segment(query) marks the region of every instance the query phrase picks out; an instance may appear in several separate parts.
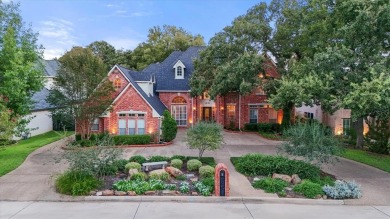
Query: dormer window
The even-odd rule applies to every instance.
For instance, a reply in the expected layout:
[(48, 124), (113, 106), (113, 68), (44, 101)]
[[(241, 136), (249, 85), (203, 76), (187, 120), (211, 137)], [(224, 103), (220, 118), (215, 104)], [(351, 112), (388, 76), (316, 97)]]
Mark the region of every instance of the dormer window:
[(174, 65), (175, 73), (175, 79), (184, 79), (185, 67), (185, 66), (179, 59), (178, 62)]

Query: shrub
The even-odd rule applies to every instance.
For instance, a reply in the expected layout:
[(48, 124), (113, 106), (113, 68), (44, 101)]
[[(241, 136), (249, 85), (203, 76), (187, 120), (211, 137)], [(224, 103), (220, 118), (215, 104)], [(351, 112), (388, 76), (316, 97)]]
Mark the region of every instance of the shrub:
[(314, 198), (318, 196), (319, 195), (323, 195), (324, 193), (320, 184), (315, 183), (308, 180), (303, 180), (301, 183), (295, 186), (294, 185), (293, 191), (297, 193), (301, 194), (308, 198)]
[(66, 151), (65, 156), (70, 165), (70, 170), (74, 170), (86, 172), (93, 175), (98, 178), (100, 178), (104, 176), (111, 175), (118, 171), (118, 168), (114, 161), (118, 160), (121, 156), (122, 150), (117, 148), (111, 148), (106, 146), (113, 146), (108, 138), (104, 140), (100, 141), (99, 140), (96, 148), (85, 150), (80, 150), (74, 151), (72, 150)]
[(149, 179), (160, 180), (165, 181), (169, 180), (169, 174), (166, 172), (160, 172), (162, 173), (157, 174), (159, 173), (153, 173), (149, 175)]
[(175, 159), (171, 160), (171, 163), (170, 163), (172, 167), (174, 167), (178, 169), (181, 169), (183, 164), (183, 161), (179, 159)]
[(156, 162), (165, 161), (169, 161), (170, 159), (169, 157), (161, 156), (157, 155), (155, 156), (149, 157), (151, 158), (147, 161), (152, 162)]
[(146, 158), (140, 155), (135, 155), (129, 158), (129, 162), (136, 162), (140, 164), (142, 164), (146, 162)]
[(101, 140), (105, 139), (110, 138), (110, 136), (108, 132), (106, 131), (102, 133), (99, 133), (97, 136), (97, 140)]
[(273, 133), (271, 126), (271, 124), (269, 123), (258, 123), (257, 126), (258, 131), (266, 133)]
[(232, 157), (231, 160), (237, 171), (245, 175), (252, 176), (262, 175), (265, 176), (271, 175), (276, 172), (277, 173), (290, 175), (294, 174), (298, 174), (302, 179), (318, 179), (320, 176), (320, 169), (317, 167), (303, 161), (294, 160), (290, 160), (287, 158), (279, 156), (274, 156), (258, 154), (252, 153), (254, 154), (249, 154), (238, 157)]
[(123, 171), (121, 172), (125, 171), (125, 166), (128, 162), (127, 160), (123, 159), (118, 159), (120, 160), (115, 160), (113, 165), (116, 166), (116, 167), (118, 171)]
[(285, 187), (286, 187), (290, 184), (280, 179), (273, 179), (269, 177), (256, 181), (252, 184), (254, 188), (259, 189), (263, 189), (265, 192), (270, 193), (278, 193), (283, 191)]
[(178, 180), (181, 180), (182, 181), (187, 179), (186, 175), (183, 174), (181, 175), (176, 176), (177, 181)]
[(222, 126), (220, 124), (214, 123), (202, 122), (198, 122), (191, 128), (187, 130), (187, 138), (186, 140), (191, 150), (192, 149), (198, 149), (199, 151), (199, 158), (201, 158), (205, 150), (215, 150), (219, 149), (221, 144), (223, 140), (222, 130)]
[(258, 124), (254, 123), (247, 123), (245, 124), (244, 125), (244, 130), (249, 131), (258, 131)]
[(163, 189), (172, 190), (170, 191), (176, 190), (176, 184), (165, 184), (165, 188)]
[(387, 154), (387, 156), (390, 152), (390, 133), (389, 120), (387, 119), (381, 119), (375, 118), (377, 119), (372, 119), (368, 121), (368, 124), (369, 130), (365, 137), (365, 141), (368, 146), (369, 151), (376, 153), (383, 154)]
[(89, 194), (89, 192), (98, 188), (101, 184), (101, 182), (92, 175), (88, 173), (82, 171), (78, 171), (70, 170), (72, 171), (68, 171), (61, 175), (56, 179), (55, 186), (57, 191), (62, 194), (73, 195), (71, 196), (85, 195)]
[(213, 188), (212, 188), (208, 186), (207, 186), (200, 181), (196, 182), (195, 182), (194, 186), (196, 191), (200, 193), (201, 195), (206, 196), (210, 196), (212, 192)]
[(336, 159), (335, 155), (339, 154), (344, 150), (340, 145), (339, 141), (336, 137), (332, 135), (328, 135), (326, 129), (321, 125), (317, 122), (307, 122), (305, 123), (300, 123), (285, 130), (283, 133), (288, 139), (289, 141), (284, 142), (279, 149), (285, 152), (290, 155), (295, 156), (300, 156), (304, 157), (307, 162), (314, 162), (319, 165), (323, 163), (328, 163), (332, 162)]
[(151, 190), (161, 190), (165, 189), (166, 186), (162, 180), (155, 179), (151, 179), (149, 182), (150, 191)]
[(79, 146), (84, 147), (88, 147), (95, 146), (96, 144), (96, 142), (94, 141), (89, 140), (85, 139), (81, 139), (83, 140), (80, 140), (76, 142)]
[(312, 181), (314, 183), (321, 184), (319, 185), (323, 186), (327, 185), (334, 186), (335, 182), (336, 181), (332, 178), (328, 176), (324, 176), (326, 177), (323, 177), (315, 179), (311, 179), (310, 181)]
[(213, 177), (214, 175), (214, 168), (208, 165), (204, 166), (201, 166), (199, 169), (199, 174), (200, 178), (206, 178)]
[(203, 178), (201, 181), (204, 185), (210, 188), (211, 193), (215, 192), (214, 191), (215, 180), (214, 177), (210, 177), (206, 178)]
[(79, 141), (83, 138), (81, 138), (81, 134), (76, 134), (75, 136), (75, 140), (78, 141)]
[(182, 193), (188, 193), (190, 191), (190, 187), (188, 182), (181, 182), (179, 187), (179, 191)]
[(334, 186), (327, 186), (327, 185), (322, 188), (326, 195), (334, 199), (357, 198), (359, 198), (362, 196), (360, 188), (360, 184), (359, 186), (355, 181), (349, 182), (337, 180)]
[(187, 162), (187, 170), (192, 171), (197, 171), (202, 165), (201, 161), (200, 161), (196, 159), (192, 159), (188, 161)]
[(112, 138), (116, 146), (117, 145), (142, 145), (149, 144), (151, 139), (150, 135), (116, 135), (118, 136), (113, 136)]
[(178, 159), (183, 161), (187, 161), (188, 159), (187, 160), (186, 156), (180, 155), (174, 155), (169, 159), (173, 160), (174, 159)]
[(125, 166), (125, 169), (127, 173), (130, 169), (138, 169), (136, 170), (141, 171), (141, 164), (134, 162), (129, 162), (131, 163), (127, 163)]
[(131, 175), (130, 179), (132, 180), (136, 180), (145, 181), (147, 179), (147, 175), (145, 173), (141, 172), (137, 173), (133, 173), (135, 174)]
[(147, 191), (151, 190), (151, 187), (149, 182), (138, 180), (119, 180), (113, 184), (113, 189), (117, 190), (118, 191), (123, 191), (125, 192), (130, 191), (134, 191), (137, 195), (143, 194)]
[(165, 110), (163, 114), (162, 126), (161, 128), (162, 132), (162, 136), (164, 140), (164, 141), (169, 142), (176, 138), (177, 130), (177, 126), (176, 122), (172, 117), (169, 111), (167, 110)]
[(203, 163), (201, 164), (209, 165), (213, 167), (217, 166), (216, 165), (215, 159), (212, 157), (202, 157), (199, 159), (198, 157), (194, 157), (190, 156), (186, 158), (188, 159), (186, 160), (197, 159)]
[(97, 135), (95, 134), (91, 134), (89, 138), (89, 140), (94, 141), (98, 140)]

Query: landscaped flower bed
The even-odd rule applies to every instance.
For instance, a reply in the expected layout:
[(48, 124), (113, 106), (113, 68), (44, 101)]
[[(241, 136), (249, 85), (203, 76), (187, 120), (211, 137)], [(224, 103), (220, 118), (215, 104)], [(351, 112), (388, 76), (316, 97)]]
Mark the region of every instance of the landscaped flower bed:
[(239, 157), (232, 157), (231, 160), (237, 171), (247, 176), (253, 187), (257, 189), (261, 189), (269, 193), (275, 193), (279, 195), (279, 197), (300, 198), (304, 197), (309, 198), (331, 198), (335, 199), (356, 198), (360, 198), (361, 196), (360, 186), (354, 182), (347, 182), (339, 180), (335, 181), (335, 177), (332, 176), (321, 171), (320, 168), (302, 161), (292, 160), (279, 156), (270, 156), (259, 154), (249, 154)]
[[(117, 160), (111, 164), (116, 168), (115, 174), (107, 174), (99, 180), (95, 178), (90, 174), (85, 174), (75, 171), (76, 174), (69, 171), (57, 179), (56, 184), (57, 191), (64, 194), (75, 195), (87, 195), (108, 196), (115, 195), (119, 196), (152, 195), (162, 196), (167, 195), (171, 196), (174, 195), (195, 196), (199, 195), (208, 196), (212, 195), (214, 191), (214, 172), (215, 162), (213, 157), (204, 157), (199, 160), (193, 157), (187, 157), (178, 155), (170, 157), (158, 156), (153, 156), (147, 159), (139, 154), (126, 160)], [(163, 169), (158, 165), (148, 167), (148, 171), (144, 171), (141, 167), (143, 163), (160, 162), (164, 163), (167, 162), (167, 166)], [(90, 183), (85, 185), (81, 180), (77, 180), (78, 178), (83, 179), (88, 179)]]

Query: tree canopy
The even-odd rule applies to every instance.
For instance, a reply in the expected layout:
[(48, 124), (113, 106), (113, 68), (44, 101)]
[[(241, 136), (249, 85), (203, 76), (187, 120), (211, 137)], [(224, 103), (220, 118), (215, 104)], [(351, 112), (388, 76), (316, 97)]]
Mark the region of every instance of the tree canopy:
[(160, 62), (170, 55), (173, 51), (178, 50), (182, 51), (186, 50), (189, 46), (204, 46), (205, 44), (204, 40), (202, 36), (198, 34), (196, 35), (192, 35), (182, 28), (170, 25), (165, 25), (162, 27), (158, 26), (150, 27), (147, 41), (140, 44), (135, 48), (133, 52), (131, 57), (132, 65), (131, 67), (135, 69), (140, 70), (144, 68), (153, 63)]
[(43, 65), (41, 61), (42, 57), (42, 47), (37, 44), (37, 34), (28, 26), (26, 26), (20, 14), (19, 4), (12, 3), (4, 3), (0, 1), (0, 88), (0, 105), (4, 105), (10, 112), (10, 118), (14, 119), (28, 114), (32, 103), (31, 98), (35, 92), (39, 91), (43, 85)]
[(134, 66), (131, 63), (131, 57), (132, 51), (130, 50), (125, 50), (121, 49), (116, 51), (115, 47), (105, 41), (95, 41), (88, 45), (87, 48), (91, 49), (93, 53), (94, 54), (100, 58), (106, 67), (107, 71), (108, 71), (116, 64), (122, 65), (122, 66), (130, 68)]
[(59, 107), (52, 113), (68, 113), (76, 122), (76, 126), (83, 137), (87, 136), (88, 137), (90, 133), (90, 128), (94, 120), (104, 113), (109, 107), (112, 102), (112, 97), (111, 95), (114, 90), (111, 82), (106, 77), (107, 72), (105, 66), (100, 58), (94, 55), (90, 49), (79, 47), (73, 47), (70, 51), (66, 52), (58, 61), (61, 63), (55, 83), (55, 87), (50, 93), (48, 100), (52, 105)]

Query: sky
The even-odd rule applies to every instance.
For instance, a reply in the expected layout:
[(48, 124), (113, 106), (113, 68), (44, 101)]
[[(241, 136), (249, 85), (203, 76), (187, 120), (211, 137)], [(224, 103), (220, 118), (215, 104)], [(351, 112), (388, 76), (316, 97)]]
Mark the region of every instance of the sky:
[[(147, 40), (148, 31), (152, 26), (173, 25), (183, 28), (190, 33), (202, 35), (207, 43), (214, 34), (220, 31), (237, 17), (244, 14), (248, 9), (261, 2), (257, 0), (185, 0), (114, 0), (19, 0), (22, 18), (26, 24), (31, 24), (33, 30), (39, 33), (38, 41), (45, 49), (43, 58), (48, 59), (58, 58), (75, 46), (85, 46), (95, 41), (105, 40), (117, 49), (128, 49), (133, 50), (138, 44)], [(12, 0), (2, 0), (7, 3)]]

